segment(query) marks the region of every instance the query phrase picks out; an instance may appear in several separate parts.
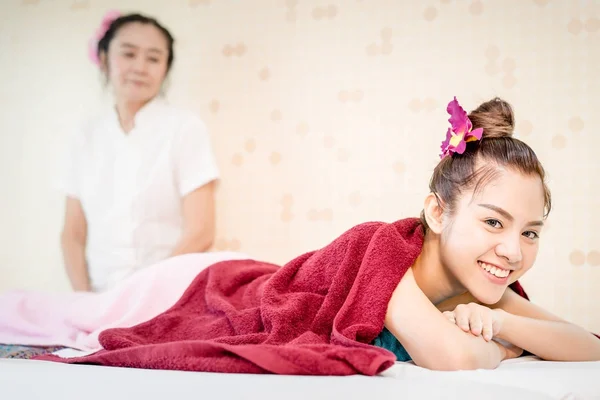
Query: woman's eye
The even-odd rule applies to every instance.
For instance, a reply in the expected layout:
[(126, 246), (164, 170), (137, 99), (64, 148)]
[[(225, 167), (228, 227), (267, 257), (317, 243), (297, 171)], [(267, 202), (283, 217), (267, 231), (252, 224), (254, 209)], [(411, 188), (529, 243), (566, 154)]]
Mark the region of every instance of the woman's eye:
[(134, 54), (130, 52), (126, 53), (124, 53), (124, 56), (128, 58), (133, 58), (134, 56)]
[(502, 226), (502, 224), (496, 219), (489, 219), (485, 221), (487, 224), (495, 228), (501, 228)]
[(155, 58), (151, 58), (149, 59), (152, 63), (156, 63), (159, 62), (159, 59)]
[(523, 235), (530, 239), (534, 240), (539, 238), (539, 234), (537, 232), (531, 231), (527, 231), (523, 233)]

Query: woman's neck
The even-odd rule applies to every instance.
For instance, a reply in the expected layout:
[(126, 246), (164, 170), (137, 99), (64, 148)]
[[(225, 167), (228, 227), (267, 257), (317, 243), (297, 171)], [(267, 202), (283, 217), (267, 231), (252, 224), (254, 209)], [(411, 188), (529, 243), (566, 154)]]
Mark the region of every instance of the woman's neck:
[(135, 117), (139, 110), (148, 102), (135, 102), (123, 100), (121, 101), (117, 101), (115, 105), (119, 120), (120, 125), (122, 129), (125, 133), (129, 133), (133, 129), (135, 125)]
[(419, 287), (435, 306), (447, 299), (463, 294), (466, 290), (443, 265), (440, 256), (440, 236), (429, 231), (425, 236), (424, 242), (422, 250), (413, 267), (413, 273), (416, 281)]

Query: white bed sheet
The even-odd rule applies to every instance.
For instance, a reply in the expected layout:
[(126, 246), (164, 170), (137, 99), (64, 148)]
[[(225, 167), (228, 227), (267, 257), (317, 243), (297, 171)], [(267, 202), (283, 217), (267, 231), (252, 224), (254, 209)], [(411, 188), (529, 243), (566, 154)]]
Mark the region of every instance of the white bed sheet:
[(212, 399), (259, 399), (263, 400), (326, 399), (345, 399), (380, 400), (410, 398), (419, 399), (529, 399), (600, 399), (600, 362), (586, 363), (562, 363), (542, 362), (530, 356), (522, 359), (505, 362), (496, 370), (444, 372), (431, 371), (406, 363), (398, 363), (378, 377), (353, 376), (345, 377), (318, 377), (205, 373), (117, 368), (86, 365), (69, 365), (49, 362), (28, 360), (0, 359), (0, 399), (99, 399), (112, 400), (125, 399), (164, 400), (193, 398)]

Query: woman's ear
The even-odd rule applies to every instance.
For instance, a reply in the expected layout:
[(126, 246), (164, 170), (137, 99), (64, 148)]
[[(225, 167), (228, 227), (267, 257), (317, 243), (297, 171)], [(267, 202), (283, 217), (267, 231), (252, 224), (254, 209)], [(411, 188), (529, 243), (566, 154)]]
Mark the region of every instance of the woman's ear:
[(439, 199), (435, 193), (431, 193), (425, 198), (424, 211), (425, 218), (429, 227), (431, 231), (437, 234), (441, 234), (443, 226), (443, 217), (444, 209), (440, 199)]
[(100, 69), (107, 77), (108, 75), (108, 64), (107, 55), (106, 51), (100, 51), (99, 56), (100, 65)]

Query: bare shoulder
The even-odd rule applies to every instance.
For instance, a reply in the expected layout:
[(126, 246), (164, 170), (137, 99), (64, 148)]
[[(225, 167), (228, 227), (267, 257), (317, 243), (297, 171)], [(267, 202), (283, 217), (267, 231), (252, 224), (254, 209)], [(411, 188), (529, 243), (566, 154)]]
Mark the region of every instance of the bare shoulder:
[[(405, 324), (411, 320), (413, 316), (421, 313), (420, 308), (425, 308), (431, 310), (433, 307), (419, 287), (415, 279), (412, 269), (410, 267), (400, 281), (393, 293), (388, 305), (386, 320), (386, 324), (391, 325), (401, 325), (406, 326)], [(406, 304), (411, 304), (411, 307), (406, 307)]]

